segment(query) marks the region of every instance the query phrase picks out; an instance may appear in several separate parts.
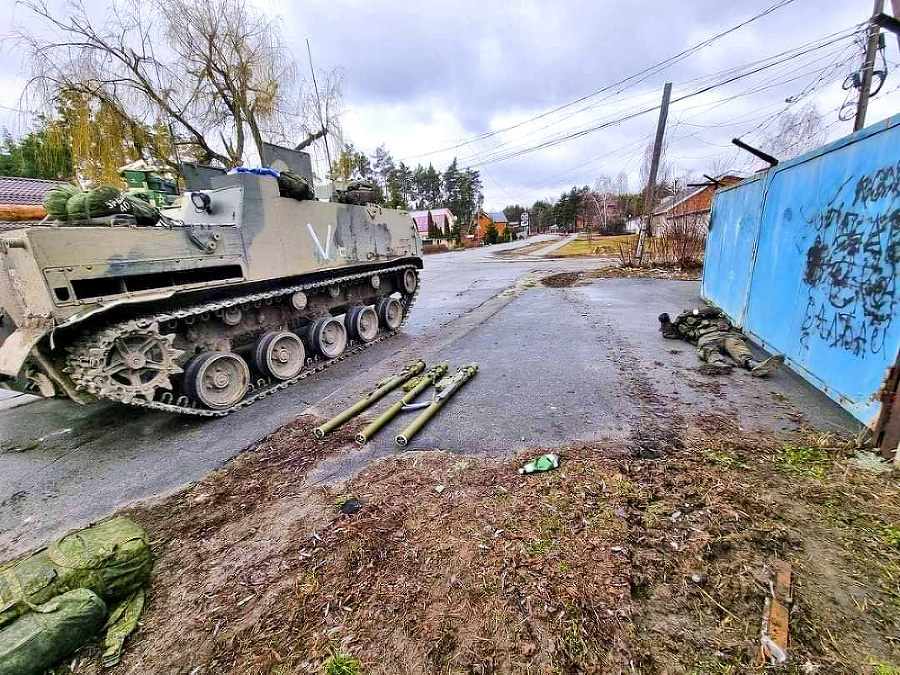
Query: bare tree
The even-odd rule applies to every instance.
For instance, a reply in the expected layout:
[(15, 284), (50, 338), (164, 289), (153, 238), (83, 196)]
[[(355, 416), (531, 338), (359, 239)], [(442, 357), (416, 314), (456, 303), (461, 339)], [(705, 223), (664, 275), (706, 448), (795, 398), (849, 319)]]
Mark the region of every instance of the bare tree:
[[(305, 85), (277, 24), (245, 0), (162, 0), (153, 6), (133, 0), (113, 0), (103, 25), (92, 20), (81, 2), (72, 3), (63, 14), (52, 13), (43, 0), (26, 0), (23, 4), (43, 21), (51, 36), (47, 38), (24, 32), (20, 36), (32, 55), (33, 75), (26, 91), (47, 107), (54, 107), (63, 95), (74, 94), (94, 105), (105, 106), (130, 126), (148, 128), (164, 123), (182, 156), (232, 166), (242, 163), (252, 151), (264, 162), (263, 140), (283, 142), (292, 135), (301, 147), (337, 130), (336, 110), (340, 99), (340, 82), (332, 73), (323, 84), (325, 103), (321, 108)], [(173, 156), (155, 157), (174, 165)]]
[(814, 102), (809, 102), (802, 108), (794, 112), (786, 110), (779, 115), (776, 129), (766, 139), (765, 145), (770, 153), (779, 159), (788, 159), (814, 149), (822, 145), (826, 136), (826, 132), (823, 122), (823, 118)]

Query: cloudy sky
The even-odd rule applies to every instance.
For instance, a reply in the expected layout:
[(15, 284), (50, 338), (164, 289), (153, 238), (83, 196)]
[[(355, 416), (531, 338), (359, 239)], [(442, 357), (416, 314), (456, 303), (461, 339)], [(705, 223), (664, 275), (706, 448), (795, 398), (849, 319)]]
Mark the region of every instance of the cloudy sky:
[[(384, 143), (396, 159), (443, 168), (455, 155), (461, 164), (481, 170), (487, 208), (555, 196), (574, 185), (592, 185), (598, 177), (627, 173), (632, 190), (638, 186), (644, 149), (653, 136), (663, 82), (674, 82), (667, 134), (667, 160), (676, 176), (733, 168), (745, 171), (758, 167), (729, 143), (734, 135), (764, 148), (782, 110), (795, 111), (812, 101), (822, 113), (829, 141), (852, 131), (852, 122), (837, 117), (848, 95), (840, 85), (861, 62), (863, 48), (859, 26), (871, 11), (871, 0), (751, 0), (742, 4), (708, 0), (571, 0), (555, 3), (519, 0), (416, 2), (392, 0), (317, 0), (302, 2), (255, 0), (267, 12), (277, 18), (301, 65), (307, 66), (305, 40), (309, 38), (316, 68), (341, 68), (345, 94), (343, 123), (346, 139), (367, 153)], [(16, 129), (25, 124), (15, 109), (27, 71), (8, 42), (0, 70), (0, 111), (0, 124)], [(900, 111), (900, 55), (896, 35), (885, 35), (889, 75), (880, 93), (869, 106), (869, 124)], [(0, 37), (29, 26), (27, 12), (20, 6), (0, 18)], [(664, 62), (778, 4), (776, 10), (676, 60)]]

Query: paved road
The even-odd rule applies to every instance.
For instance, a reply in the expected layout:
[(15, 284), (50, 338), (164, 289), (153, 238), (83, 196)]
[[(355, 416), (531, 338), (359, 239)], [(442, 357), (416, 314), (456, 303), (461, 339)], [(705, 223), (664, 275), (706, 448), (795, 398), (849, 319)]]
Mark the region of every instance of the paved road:
[[(533, 282), (544, 274), (592, 265), (587, 261), (494, 258), (493, 253), (510, 245), (428, 256), (422, 278), (423, 288), (405, 334), (332, 367), (329, 371), (223, 419), (199, 420), (103, 404), (81, 407), (62, 400), (44, 400), (0, 413), (0, 559), (16, 554), (68, 529), (105, 516), (128, 502), (177, 489), (198, 479), (299, 413), (335, 414), (384, 375), (413, 357), (460, 364), (478, 360), (481, 372), (414, 442), (412, 447), (436, 447), (455, 452), (504, 452), (524, 446), (552, 447), (575, 439), (634, 438), (645, 428), (664, 429), (689, 413), (738, 411), (746, 424), (776, 429), (793, 425), (791, 414), (803, 409), (819, 427), (852, 428), (853, 422), (829, 400), (786, 371), (767, 384), (739, 374), (723, 393), (710, 394), (710, 384), (692, 370), (698, 364), (690, 347), (671, 355), (656, 331), (656, 314), (697, 304), (698, 283), (639, 280), (609, 280), (554, 290)], [(363, 450), (320, 467), (319, 479), (345, 475), (375, 457), (397, 451), (390, 440), (404, 422), (398, 421)], [(772, 391), (783, 394), (795, 404), (782, 410), (773, 408)]]

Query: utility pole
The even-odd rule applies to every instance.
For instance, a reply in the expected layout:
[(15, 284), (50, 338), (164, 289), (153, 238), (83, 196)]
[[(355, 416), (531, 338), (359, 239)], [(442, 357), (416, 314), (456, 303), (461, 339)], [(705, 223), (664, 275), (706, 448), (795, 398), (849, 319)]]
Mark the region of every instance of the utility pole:
[(870, 94), (871, 85), (880, 32), (880, 28), (875, 19), (883, 13), (884, 0), (875, 0), (872, 17), (869, 22), (866, 54), (861, 81), (857, 110), (853, 128), (854, 132), (862, 129), (865, 124), (866, 112)]
[(672, 82), (667, 82), (664, 87), (661, 106), (651, 162), (650, 172), (645, 197), (645, 220), (641, 228), (637, 245), (636, 260), (639, 266), (642, 261), (647, 237), (651, 235), (651, 224), (654, 206), (655, 186), (660, 159), (672, 87)]

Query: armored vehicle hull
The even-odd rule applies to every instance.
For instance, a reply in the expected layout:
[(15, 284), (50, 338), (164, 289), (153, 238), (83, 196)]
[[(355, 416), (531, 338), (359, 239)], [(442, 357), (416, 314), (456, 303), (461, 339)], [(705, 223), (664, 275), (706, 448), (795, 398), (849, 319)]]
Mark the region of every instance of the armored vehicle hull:
[(186, 195), (180, 209), (163, 211), (167, 215), (154, 227), (118, 226), (114, 218), (110, 223), (33, 227), (0, 235), (0, 300), (5, 311), (7, 336), (0, 348), (0, 374), (10, 383), (39, 389), (44, 395), (62, 394), (82, 403), (100, 399), (196, 415), (221, 416), (304, 378), (397, 332), (405, 321), (417, 294), (423, 244), (409, 214), (377, 207), (280, 197), (278, 179), (267, 175), (237, 174), (215, 178), (213, 189)]

